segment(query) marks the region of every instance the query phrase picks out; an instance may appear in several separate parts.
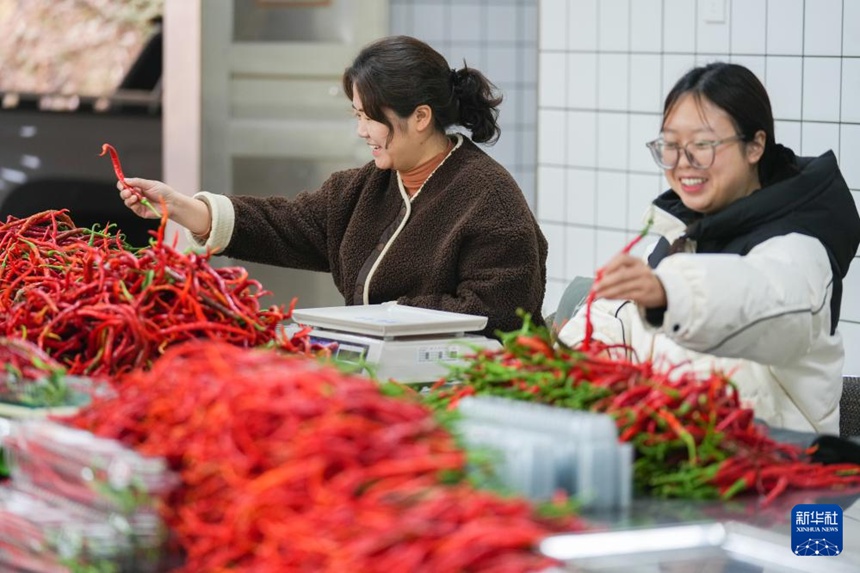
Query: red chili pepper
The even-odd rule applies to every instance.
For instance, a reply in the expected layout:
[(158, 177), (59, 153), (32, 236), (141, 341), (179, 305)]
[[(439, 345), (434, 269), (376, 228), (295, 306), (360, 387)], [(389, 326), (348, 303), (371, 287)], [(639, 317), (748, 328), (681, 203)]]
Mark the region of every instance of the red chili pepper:
[(516, 339), (516, 343), (532, 352), (548, 357), (552, 357), (554, 353), (551, 346), (545, 341), (537, 337), (523, 336), (518, 336)]
[[(583, 349), (587, 352), (591, 344), (593, 333), (593, 324), (591, 318), (591, 311), (596, 292), (593, 285), (586, 299), (586, 307), (585, 316), (586, 320), (585, 331), (585, 335), (582, 344)], [(646, 236), (653, 224), (653, 212), (645, 226), (636, 237), (635, 237), (622, 249), (621, 253), (628, 254), (633, 248), (637, 244)], [(603, 275), (603, 268), (596, 270), (594, 285), (600, 282)]]
[(99, 156), (104, 156), (107, 152), (110, 157), (116, 177), (123, 187), (125, 189), (129, 191), (137, 197), (139, 201), (157, 215), (161, 217), (162, 215), (140, 191), (127, 183), (120, 162), (117, 151), (112, 145), (105, 143)]
[(733, 425), (741, 429), (747, 428), (752, 421), (754, 414), (753, 410), (738, 408), (732, 411), (717, 424), (715, 430), (721, 432), (727, 430)]

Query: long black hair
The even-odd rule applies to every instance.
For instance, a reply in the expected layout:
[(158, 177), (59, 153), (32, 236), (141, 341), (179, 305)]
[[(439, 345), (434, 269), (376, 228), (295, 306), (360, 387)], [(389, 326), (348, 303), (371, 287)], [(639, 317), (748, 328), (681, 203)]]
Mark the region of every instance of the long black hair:
[(420, 105), (428, 105), (432, 110), (436, 129), (444, 133), (450, 126), (460, 125), (470, 130), (473, 141), (492, 144), (499, 139), (500, 128), (497, 122), (498, 108), (503, 99), (495, 85), (476, 69), (465, 66), (458, 70), (450, 69), (444, 57), (424, 42), (408, 36), (393, 36), (378, 40), (364, 47), (344, 73), (342, 79), (344, 91), (349, 99), (353, 99), (354, 89), (360, 93), (364, 113), (371, 119), (383, 123), (392, 131), (393, 127), (384, 113), (385, 108), (391, 109), (399, 118), (407, 118)]
[(692, 94), (700, 104), (703, 97), (726, 112), (732, 119), (738, 132), (746, 142), (752, 141), (758, 131), (764, 131), (766, 138), (764, 152), (757, 166), (759, 179), (762, 186), (766, 186), (796, 174), (798, 170), (795, 165), (793, 151), (775, 142), (773, 113), (769, 97), (765, 88), (755, 75), (746, 67), (734, 63), (717, 62), (692, 69), (679, 79), (667, 96), (664, 104), (663, 117), (664, 122), (682, 95)]

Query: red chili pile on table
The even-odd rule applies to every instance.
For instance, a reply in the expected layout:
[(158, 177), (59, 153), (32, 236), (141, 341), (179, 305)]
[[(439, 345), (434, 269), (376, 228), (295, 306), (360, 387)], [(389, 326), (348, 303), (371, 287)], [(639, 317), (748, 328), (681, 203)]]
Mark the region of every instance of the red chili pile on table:
[(76, 227), (65, 210), (44, 212), (22, 219), (10, 218), (0, 226), (0, 336), (25, 339), (34, 343), (66, 368), (69, 374), (96, 377), (117, 375), (135, 368), (145, 368), (170, 345), (190, 339), (211, 338), (246, 347), (276, 344), (291, 350), (308, 350), (303, 338), (279, 340), (279, 324), (290, 316), (290, 311), (277, 306), (262, 308), (260, 298), (268, 293), (240, 267), (213, 268), (207, 254), (181, 253), (163, 241), (166, 217), (150, 247), (134, 250), (122, 241), (121, 235)]
[(181, 475), (182, 485), (163, 504), (163, 515), (180, 542), (187, 559), (182, 571), (325, 572), (361, 571), (366, 573), (399, 571), (443, 573), (467, 571), (522, 572), (539, 570), (549, 563), (531, 550), (533, 544), (549, 533), (580, 528), (573, 518), (538, 519), (529, 503), (475, 490), (462, 482), (466, 457), (450, 434), (439, 425), (428, 408), (408, 396), (398, 399), (382, 395), (380, 386), (367, 379), (350, 376), (306, 358), (279, 354), (269, 350), (248, 350), (210, 340), (177, 345), (157, 360), (150, 371), (135, 370), (118, 381), (116, 398), (96, 401), (68, 422), (104, 437), (115, 438), (145, 454), (164, 456)]
[(478, 352), (466, 365), (452, 371), (445, 386), (441, 382), (428, 398), (433, 406), (452, 408), (463, 395), (488, 394), (610, 414), (615, 418), (621, 440), (635, 444), (634, 479), (639, 491), (662, 497), (699, 498), (729, 498), (745, 490), (762, 493), (764, 507), (789, 488), (836, 488), (860, 485), (860, 465), (813, 463), (805, 449), (771, 440), (765, 428), (753, 422), (754, 411), (742, 407), (737, 391), (728, 377), (715, 372), (706, 377), (659, 368), (649, 361), (637, 362), (607, 357), (607, 346), (595, 341), (589, 348), (571, 349), (555, 344), (547, 328), (535, 328), (526, 317), (522, 330), (504, 335), (502, 350)]

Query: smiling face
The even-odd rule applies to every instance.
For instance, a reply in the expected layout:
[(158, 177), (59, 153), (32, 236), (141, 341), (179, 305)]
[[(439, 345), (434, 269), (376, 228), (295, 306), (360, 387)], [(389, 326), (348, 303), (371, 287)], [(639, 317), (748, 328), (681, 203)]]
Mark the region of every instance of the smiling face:
[(754, 140), (746, 143), (733, 138), (737, 133), (734, 123), (727, 113), (705, 98), (698, 99), (686, 93), (678, 99), (675, 105), (664, 119), (662, 135), (667, 144), (684, 146), (691, 142), (728, 140), (714, 148), (714, 163), (706, 169), (698, 169), (692, 166), (682, 150), (677, 164), (674, 168), (665, 170), (666, 180), (688, 208), (701, 213), (712, 213), (720, 211), (733, 202), (750, 194), (761, 187), (757, 171), (757, 164), (761, 157), (764, 147), (764, 132), (759, 132)]
[(353, 112), (357, 122), (356, 132), (359, 137), (365, 140), (371, 150), (376, 166), (380, 169), (394, 169), (392, 157), (389, 152), (389, 147), (395, 141), (393, 136), (389, 142), (391, 131), (385, 124), (369, 118), (366, 114), (357, 89), (354, 88), (352, 102)]
[(352, 107), (357, 121), (356, 134), (366, 141), (372, 152), (376, 166), (380, 169), (391, 169), (399, 171), (407, 171), (420, 164), (424, 159), (424, 150), (420, 144), (424, 137), (412, 124), (416, 122), (415, 114), (405, 119), (398, 117), (391, 109), (385, 109), (384, 113), (395, 129), (391, 130), (383, 123), (370, 118), (366, 114), (357, 88), (353, 87)]

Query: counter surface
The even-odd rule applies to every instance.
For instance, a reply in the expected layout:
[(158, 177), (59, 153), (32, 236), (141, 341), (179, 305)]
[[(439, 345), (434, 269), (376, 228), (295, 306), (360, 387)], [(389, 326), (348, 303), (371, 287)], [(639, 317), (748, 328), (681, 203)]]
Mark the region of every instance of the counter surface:
[[(860, 571), (860, 487), (847, 490), (790, 490), (766, 507), (762, 507), (758, 495), (744, 495), (726, 502), (638, 498), (625, 510), (582, 515), (596, 528), (594, 532), (548, 537), (540, 546), (544, 553), (561, 559), (568, 565), (558, 571), (583, 573), (594, 571), (618, 573), (685, 572), (755, 573), (798, 572), (846, 573)], [(791, 509), (798, 504), (825, 504), (837, 504), (843, 511), (843, 552), (837, 556), (799, 556), (794, 554), (791, 542)], [(779, 441), (807, 446), (815, 439), (815, 435), (772, 429), (771, 436)]]

